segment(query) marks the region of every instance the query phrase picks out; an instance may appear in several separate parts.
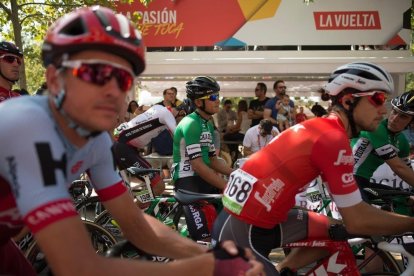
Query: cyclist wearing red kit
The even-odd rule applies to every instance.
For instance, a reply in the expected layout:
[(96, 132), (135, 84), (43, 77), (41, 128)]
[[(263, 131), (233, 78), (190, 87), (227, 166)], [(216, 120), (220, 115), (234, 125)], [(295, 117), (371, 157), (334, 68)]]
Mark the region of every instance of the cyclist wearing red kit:
[[(156, 219), (145, 214), (137, 207), (115, 168), (111, 150), (112, 142), (108, 131), (116, 126), (118, 116), (124, 105), (127, 94), (133, 87), (134, 79), (145, 69), (144, 48), (140, 33), (126, 17), (107, 8), (95, 6), (75, 10), (56, 21), (48, 31), (42, 49), (42, 56), (46, 71), (48, 95), (35, 97), (20, 97), (0, 104), (0, 141), (14, 141), (0, 151), (0, 275), (34, 275), (33, 271), (11, 239), (23, 226), (28, 226), (33, 233), (36, 241), (45, 256), (54, 275), (162, 275), (173, 274), (188, 275), (196, 271), (203, 275), (212, 275), (234, 259), (234, 255), (244, 255), (243, 250), (237, 251), (236, 247), (223, 245), (235, 254), (226, 259), (216, 252), (223, 253), (223, 249), (216, 249), (211, 253), (207, 253), (207, 249), (183, 237)], [(136, 246), (147, 252), (176, 259), (174, 263), (160, 264), (135, 260), (109, 259), (96, 254), (86, 230), (74, 207), (68, 188), (73, 180), (86, 170), (89, 175), (93, 186), (105, 206), (120, 226), (124, 235)], [(250, 265), (238, 257), (240, 266), (236, 266), (236, 270), (247, 271), (247, 275), (257, 275), (262, 271), (255, 260), (250, 260)], [(21, 120), (17, 114), (30, 114), (30, 120)]]
[[(326, 88), (326, 92), (331, 98), (334, 109), (330, 115), (324, 118), (317, 118), (295, 125), (273, 139), (266, 147), (249, 157), (242, 167), (231, 174), (223, 196), (224, 210), (219, 216), (214, 227), (213, 238), (215, 242), (225, 239), (231, 239), (243, 246), (252, 248), (258, 259), (263, 262), (267, 275), (279, 275), (275, 268), (268, 260), (269, 251), (286, 243), (308, 238), (328, 238), (329, 219), (322, 215), (298, 209), (291, 209), (295, 203), (295, 195), (320, 174), (325, 181), (332, 197), (338, 207), (348, 231), (357, 234), (388, 234), (405, 232), (414, 229), (414, 219), (404, 218), (384, 212), (362, 202), (360, 193), (353, 177), (353, 157), (349, 142), (349, 137), (354, 137), (362, 130), (375, 130), (386, 111), (385, 105), (386, 95), (393, 92), (394, 87), (391, 75), (378, 65), (364, 62), (356, 62), (339, 67), (332, 74)], [(325, 254), (319, 251), (302, 255), (300, 249), (291, 253), (278, 267), (279, 271), (283, 268), (297, 269), (314, 260), (315, 254)]]
[(19, 70), (22, 62), (23, 54), (13, 43), (5, 41), (1, 41), (0, 44), (0, 102), (11, 98), (20, 96), (20, 94), (12, 90), (12, 86), (18, 81), (19, 77)]

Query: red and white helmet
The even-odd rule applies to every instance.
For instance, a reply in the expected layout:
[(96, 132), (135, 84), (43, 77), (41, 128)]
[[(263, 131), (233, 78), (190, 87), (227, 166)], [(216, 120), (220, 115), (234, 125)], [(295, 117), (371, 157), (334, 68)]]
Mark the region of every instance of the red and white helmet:
[(325, 88), (326, 92), (331, 96), (335, 96), (347, 88), (352, 88), (359, 91), (380, 90), (385, 92), (388, 94), (392, 94), (394, 90), (394, 85), (392, 76), (381, 66), (367, 62), (353, 62), (339, 67), (333, 71)]
[(145, 51), (140, 33), (133, 25), (128, 18), (121, 14), (115, 14), (111, 9), (98, 6), (77, 9), (57, 20), (47, 33), (42, 48), (42, 56), (44, 65), (47, 66), (66, 53), (68, 54), (90, 49), (105, 51), (119, 56), (130, 62), (133, 68), (134, 74), (139, 75), (145, 68)]

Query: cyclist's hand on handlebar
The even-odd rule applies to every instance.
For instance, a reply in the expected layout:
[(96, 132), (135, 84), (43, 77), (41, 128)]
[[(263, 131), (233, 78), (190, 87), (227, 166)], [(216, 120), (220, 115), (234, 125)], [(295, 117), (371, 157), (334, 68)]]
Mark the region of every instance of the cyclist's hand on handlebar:
[(228, 276), (235, 275), (246, 275), (250, 276), (259, 275), (265, 275), (263, 271), (263, 266), (260, 262), (256, 261), (253, 255), (250, 250), (241, 248), (237, 246), (231, 241), (225, 241), (220, 243), (212, 249), (215, 260), (214, 276), (224, 275)]

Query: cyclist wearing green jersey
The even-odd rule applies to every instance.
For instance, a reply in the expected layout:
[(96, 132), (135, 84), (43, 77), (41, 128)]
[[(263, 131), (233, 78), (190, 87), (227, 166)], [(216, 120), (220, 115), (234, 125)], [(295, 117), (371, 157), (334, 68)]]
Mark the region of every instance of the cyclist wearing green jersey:
[[(213, 78), (206, 76), (199, 76), (186, 83), (186, 88), (187, 98), (191, 100), (191, 103), (195, 111), (187, 116), (178, 124), (174, 134), (173, 149), (173, 158), (172, 173), (175, 189), (182, 189), (200, 193), (220, 193), (224, 188), (227, 182), (218, 173), (228, 175), (232, 172), (231, 168), (217, 158), (214, 143), (214, 126), (210, 120), (213, 114), (219, 112), (219, 85)], [(210, 236), (210, 231), (216, 214), (214, 208), (209, 205), (201, 207), (191, 205), (184, 208), (187, 224), (191, 237), (195, 240), (207, 240)]]
[[(376, 184), (370, 183), (370, 179), (377, 168), (385, 162), (399, 177), (410, 185), (414, 187), (414, 172), (411, 167), (409, 156), (410, 148), (406, 136), (401, 132), (408, 127), (414, 116), (414, 91), (409, 91), (395, 98), (391, 101), (392, 109), (387, 119), (383, 120), (375, 131), (370, 132), (366, 131), (362, 131), (358, 137), (351, 140), (351, 145), (355, 162), (354, 173), (355, 179), (360, 188), (368, 187), (373, 185), (377, 186), (382, 184)], [(366, 200), (366, 195), (361, 191), (364, 199)], [(386, 189), (391, 187), (382, 185)]]

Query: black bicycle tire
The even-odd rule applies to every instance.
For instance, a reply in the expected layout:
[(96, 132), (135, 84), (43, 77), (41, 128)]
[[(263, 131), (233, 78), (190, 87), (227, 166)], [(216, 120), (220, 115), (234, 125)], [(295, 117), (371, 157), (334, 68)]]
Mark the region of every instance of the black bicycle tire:
[(112, 218), (112, 215), (106, 210), (104, 210), (95, 218), (94, 223), (95, 223), (106, 229), (108, 231), (117, 239), (117, 243), (118, 242), (123, 239), (123, 235), (121, 229), (117, 226), (113, 225), (112, 224), (110, 228), (107, 224)]
[(165, 257), (152, 255), (145, 252), (134, 246), (130, 241), (126, 240), (122, 240), (117, 243), (105, 253), (105, 256), (108, 257), (122, 258), (142, 260), (153, 262), (164, 263), (173, 261), (172, 259)]
[[(78, 203), (75, 207), (80, 216), (81, 216), (82, 220), (90, 221), (93, 222), (100, 213), (105, 210), (105, 209), (98, 196), (93, 196), (88, 198)], [(96, 212), (96, 210), (95, 210), (95, 214), (93, 217), (93, 219), (89, 219), (88, 217), (84, 216), (81, 210), (87, 208), (91, 209), (91, 206), (95, 209), (98, 207), (101, 209)]]
[[(105, 235), (105, 240), (108, 244), (105, 246), (109, 247), (101, 249), (101, 252), (96, 252), (102, 255), (112, 246), (118, 242), (113, 235), (108, 231), (104, 228), (92, 222), (87, 221), (83, 221), (83, 223), (86, 227), (89, 234), (92, 235), (99, 231), (101, 239)], [(41, 252), (38, 246), (36, 241), (34, 240), (30, 245), (25, 253), (25, 256), (35, 269), (36, 273), (39, 273), (47, 269), (47, 263), (45, 259), (39, 259), (39, 263), (35, 264), (36, 259)], [(91, 240), (93, 246), (95, 246), (94, 241)], [(94, 250), (97, 250), (96, 246)]]
[(375, 275), (379, 276), (380, 275), (400, 275), (403, 271), (401, 267), (393, 256), (388, 252), (381, 250), (375, 249), (377, 255), (381, 260), (384, 265), (390, 270), (386, 272), (380, 272), (372, 273), (361, 272), (361, 275), (368, 276)]

